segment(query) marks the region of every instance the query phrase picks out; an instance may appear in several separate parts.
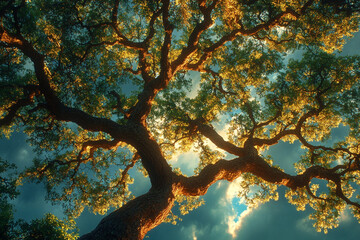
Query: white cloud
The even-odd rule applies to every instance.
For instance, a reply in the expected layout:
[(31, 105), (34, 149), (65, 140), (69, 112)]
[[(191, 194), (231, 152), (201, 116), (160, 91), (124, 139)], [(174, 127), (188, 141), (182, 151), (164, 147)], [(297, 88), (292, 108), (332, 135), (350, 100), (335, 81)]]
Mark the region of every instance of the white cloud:
[(351, 214), (350, 214), (348, 209), (345, 209), (345, 210), (341, 212), (340, 217), (340, 223), (349, 222), (350, 222), (352, 217)]
[(197, 96), (199, 89), (200, 91), (200, 86), (201, 78), (200, 73), (192, 71), (189, 71), (188, 74), (192, 79), (192, 87), (191, 91), (187, 94), (187, 97), (191, 98), (195, 98)]
[(32, 164), (33, 154), (33, 153), (24, 147), (25, 148), (20, 148), (18, 152), (16, 154), (14, 160), (15, 158), (15, 163), (16, 163), (19, 169), (20, 170), (21, 170), (31, 165)]
[(171, 162), (174, 167), (179, 168), (182, 172), (183, 173), (187, 175), (192, 175), (194, 174), (194, 170), (197, 166), (198, 168), (199, 160), (198, 153), (191, 150), (189, 151), (184, 153), (182, 153), (177, 156), (173, 157), (173, 159)]
[(144, 177), (143, 173), (142, 173), (137, 170), (133, 168), (134, 169), (130, 169), (129, 173), (132, 178), (134, 179), (134, 183), (130, 185), (130, 190), (135, 196), (139, 196), (147, 192), (150, 188), (151, 187), (150, 180), (148, 177)]
[(230, 216), (228, 218), (228, 223), (227, 221), (228, 227), (228, 232), (234, 239), (237, 235), (237, 233), (238, 231), (241, 227), (244, 220), (253, 210), (254, 209), (248, 208), (239, 215), (241, 216), (236, 215)]
[(18, 162), (19, 161), (23, 161), (27, 159), (26, 158), (29, 156), (29, 152), (24, 148), (20, 149), (22, 150), (19, 150), (17, 157)]
[[(221, 119), (219, 123), (213, 124), (214, 127), (217, 133), (226, 141), (228, 141), (228, 131), (230, 127), (230, 124), (226, 124), (225, 121), (225, 117)], [(205, 143), (208, 144), (211, 149), (216, 150), (224, 154), (228, 153), (224, 150), (219, 148), (208, 139), (207, 140), (206, 138)]]
[(230, 204), (234, 198), (237, 197), (238, 194), (241, 189), (240, 183), (242, 180), (242, 178), (240, 177), (238, 178), (229, 184), (229, 185), (226, 192), (226, 199)]
[(314, 228), (311, 223), (311, 222), (308, 217), (306, 217), (299, 219), (296, 223), (296, 228), (297, 228), (303, 232), (305, 232), (309, 234), (313, 234), (316, 233), (316, 232)]
[(194, 224), (193, 224), (186, 226), (182, 226), (181, 228), (181, 232), (185, 234), (183, 235), (187, 237), (187, 239), (197, 240), (200, 234), (201, 235), (202, 235), (202, 231), (199, 229), (196, 228), (198, 227)]
[(196, 234), (194, 228), (192, 234), (192, 239), (195, 240), (197, 240)]
[(232, 204), (234, 201), (240, 201), (240, 204), (244, 204), (242, 200), (238, 198), (238, 194), (241, 189), (240, 183), (243, 179), (241, 177), (230, 183), (227, 189), (225, 197), (226, 201), (232, 206), (231, 210), (232, 208), (233, 215), (229, 215), (227, 218), (228, 233), (234, 238), (236, 237), (237, 233), (241, 227), (244, 220), (253, 210), (254, 209), (248, 208), (239, 214), (238, 211), (234, 205)]

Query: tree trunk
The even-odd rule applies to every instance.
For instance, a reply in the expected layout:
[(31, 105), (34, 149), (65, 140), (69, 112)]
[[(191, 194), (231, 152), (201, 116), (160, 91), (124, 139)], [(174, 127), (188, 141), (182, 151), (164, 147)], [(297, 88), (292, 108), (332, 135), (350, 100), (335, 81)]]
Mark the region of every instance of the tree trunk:
[(175, 198), (174, 196), (172, 187), (171, 186), (165, 189), (150, 189), (149, 192), (130, 201), (125, 205), (102, 219), (98, 226), (91, 232), (82, 236), (79, 240), (124, 240), (143, 239), (148, 231), (159, 225), (166, 217), (169, 213), (174, 203)]

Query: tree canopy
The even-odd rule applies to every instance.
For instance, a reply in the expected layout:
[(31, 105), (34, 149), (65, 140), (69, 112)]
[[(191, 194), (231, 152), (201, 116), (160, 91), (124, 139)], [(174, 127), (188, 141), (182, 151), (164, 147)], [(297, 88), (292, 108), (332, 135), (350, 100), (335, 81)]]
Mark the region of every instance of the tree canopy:
[[(0, 127), (2, 135), (9, 137), (12, 131), (23, 131), (37, 153), (32, 166), (20, 173), (18, 181), (35, 180), (46, 184), (49, 199), (63, 204), (66, 213), (71, 217), (77, 217), (86, 206), (98, 213), (104, 214), (111, 208), (116, 210), (107, 215), (94, 230), (79, 239), (142, 239), (148, 231), (163, 222), (176, 219), (171, 210), (177, 201), (182, 215), (202, 204), (200, 196), (205, 194), (211, 185), (220, 180), (232, 181), (241, 177), (241, 196), (251, 205), (278, 198), (277, 188), (280, 184), (288, 188), (286, 198), (301, 211), (308, 205), (314, 210), (310, 217), (319, 231), (337, 227), (341, 212), (348, 206), (360, 222), (359, 186), (360, 182), (360, 67), (360, 56), (338, 56), (342, 46), (359, 30), (360, 2), (353, 0), (336, 1), (328, 0), (273, 1), (267, 0), (135, 0), (131, 1), (121, 0), (6, 0), (0, 2), (1, 23), (0, 28)], [(297, 175), (288, 174), (276, 165), (277, 160), (264, 155), (266, 149), (281, 142), (301, 142), (304, 153), (296, 164)], [(171, 166), (171, 160), (190, 149), (198, 153), (199, 163), (192, 177)], [(151, 180), (151, 188), (146, 194), (134, 197), (128, 188), (133, 181), (129, 174), (129, 170), (135, 167)], [(328, 144), (333, 129), (342, 128), (348, 136), (333, 144)], [(226, 133), (215, 127), (216, 122), (226, 124)], [(324, 184), (318, 184), (314, 179), (321, 179)]]

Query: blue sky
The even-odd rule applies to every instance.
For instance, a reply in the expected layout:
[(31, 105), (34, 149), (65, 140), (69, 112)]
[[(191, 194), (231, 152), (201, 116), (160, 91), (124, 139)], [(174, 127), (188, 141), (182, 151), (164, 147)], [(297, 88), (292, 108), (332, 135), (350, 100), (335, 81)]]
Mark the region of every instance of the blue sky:
[[(340, 227), (330, 230), (328, 234), (319, 233), (312, 227), (312, 223), (307, 216), (312, 212), (309, 208), (302, 212), (298, 212), (294, 206), (290, 205), (284, 197), (285, 188), (279, 188), (279, 201), (271, 201), (254, 209), (247, 208), (236, 195), (238, 184), (221, 181), (213, 185), (204, 198), (206, 204), (182, 217), (182, 221), (175, 225), (164, 223), (148, 233), (147, 239), (200, 240), (237, 239), (246, 240), (263, 239), (276, 239), (280, 240), (290, 238), (294, 240), (301, 239), (352, 240), (359, 239), (360, 233), (360, 225), (347, 209), (341, 217)], [(45, 201), (45, 190), (41, 184), (26, 183), (21, 188), (21, 194), (14, 202), (17, 211), (15, 216), (27, 220), (43, 217), (46, 212), (50, 212), (58, 216), (63, 217), (61, 206), (54, 206)], [(15, 163), (21, 168), (30, 165), (34, 154), (31, 149), (26, 143), (26, 137), (20, 133), (14, 133), (10, 140), (0, 139), (0, 157)], [(293, 164), (299, 157), (301, 151), (298, 144), (281, 143), (270, 149), (268, 153), (273, 156), (275, 162), (288, 172), (293, 172)], [(103, 216), (95, 215), (85, 211), (77, 221), (81, 234), (91, 231), (97, 224)], [(196, 156), (190, 153), (185, 153), (179, 157), (177, 161), (173, 163), (175, 167), (179, 167), (188, 175), (196, 165)], [(139, 173), (133, 170), (132, 175), (135, 179), (135, 183), (131, 190), (137, 195), (146, 192), (150, 186), (149, 181)], [(360, 33), (345, 46), (343, 54), (360, 54)], [(345, 129), (339, 129), (333, 133), (333, 138), (340, 138), (344, 133)]]

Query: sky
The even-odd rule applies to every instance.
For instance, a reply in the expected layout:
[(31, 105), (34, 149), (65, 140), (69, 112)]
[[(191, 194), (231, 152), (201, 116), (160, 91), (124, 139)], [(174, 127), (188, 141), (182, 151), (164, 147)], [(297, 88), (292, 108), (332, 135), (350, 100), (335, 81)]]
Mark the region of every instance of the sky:
[[(360, 235), (360, 225), (347, 209), (341, 217), (339, 228), (330, 229), (328, 234), (318, 233), (312, 226), (313, 222), (307, 219), (312, 210), (307, 208), (304, 212), (297, 211), (295, 207), (288, 203), (284, 196), (285, 190), (284, 186), (279, 188), (279, 200), (266, 203), (255, 209), (250, 209), (240, 201), (236, 193), (239, 188), (237, 182), (229, 183), (222, 180), (212, 186), (204, 197), (205, 204), (186, 215), (182, 216), (183, 220), (176, 225), (164, 223), (149, 232), (146, 239), (157, 240), (161, 239), (184, 240), (229, 240), (234, 239), (249, 240), (260, 239), (264, 240), (271, 239), (281, 240), (290, 238), (294, 240), (300, 239), (315, 240), (358, 240)], [(43, 217), (45, 213), (50, 212), (61, 218), (63, 215), (61, 206), (52, 204), (45, 201), (45, 190), (41, 184), (26, 183), (20, 187), (21, 193), (13, 202), (16, 209), (15, 217), (29, 221), (33, 219)], [(29, 166), (34, 155), (31, 148), (27, 145), (25, 135), (21, 133), (14, 133), (10, 139), (0, 139), (0, 157), (16, 164), (21, 168)], [(290, 173), (294, 173), (293, 163), (298, 160), (301, 152), (300, 145), (296, 142), (293, 144), (281, 143), (271, 148), (268, 153), (273, 156), (275, 163)], [(104, 216), (95, 215), (86, 211), (76, 220), (81, 234), (91, 231)], [(177, 161), (171, 163), (176, 167), (180, 167), (184, 173), (191, 174), (197, 162), (195, 154), (185, 153), (178, 157)], [(149, 181), (136, 171), (130, 172), (136, 180), (131, 189), (136, 196), (146, 192), (150, 186)], [(344, 48), (343, 55), (360, 54), (360, 32)], [(333, 132), (332, 140), (341, 138), (346, 132), (346, 128), (340, 128)]]

